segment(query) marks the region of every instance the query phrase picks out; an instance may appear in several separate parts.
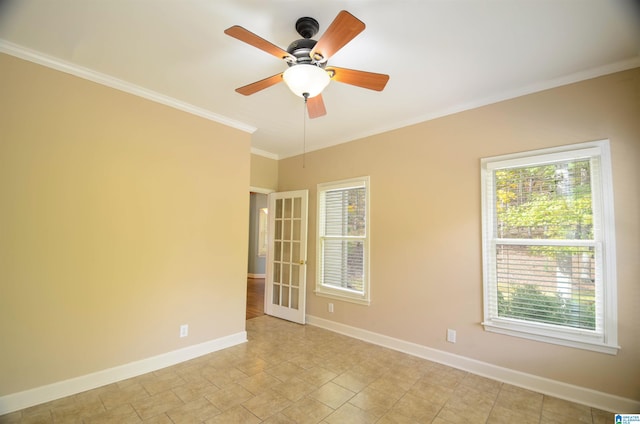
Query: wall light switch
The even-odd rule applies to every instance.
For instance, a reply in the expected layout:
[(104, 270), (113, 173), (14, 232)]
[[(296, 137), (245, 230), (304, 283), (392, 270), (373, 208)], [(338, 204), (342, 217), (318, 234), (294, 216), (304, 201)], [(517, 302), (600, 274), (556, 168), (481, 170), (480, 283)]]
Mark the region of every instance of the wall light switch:
[(333, 313), (334, 311), (334, 304), (332, 303), (328, 303), (328, 312)]

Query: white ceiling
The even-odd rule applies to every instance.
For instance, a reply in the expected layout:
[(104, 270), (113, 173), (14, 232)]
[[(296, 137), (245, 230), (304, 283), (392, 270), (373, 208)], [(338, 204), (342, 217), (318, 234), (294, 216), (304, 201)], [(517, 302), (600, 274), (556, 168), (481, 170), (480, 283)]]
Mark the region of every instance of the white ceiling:
[(233, 89), (285, 70), (287, 64), (222, 32), (236, 23), (284, 49), (299, 36), (293, 27), (297, 18), (311, 15), (320, 22), (319, 38), (340, 10), (347, 10), (368, 25), (364, 31), (329, 60), (329, 65), (389, 74), (391, 79), (382, 93), (333, 82), (322, 92), (328, 115), (306, 122), (306, 150), (313, 150), (501, 100), (621, 70), (640, 66), (640, 21), (638, 11), (620, 0), (354, 0), (350, 1), (294, 0), (0, 0), (0, 50), (175, 106), (252, 132), (252, 147), (281, 159), (302, 152), (304, 135), (303, 102), (282, 83), (245, 98)]

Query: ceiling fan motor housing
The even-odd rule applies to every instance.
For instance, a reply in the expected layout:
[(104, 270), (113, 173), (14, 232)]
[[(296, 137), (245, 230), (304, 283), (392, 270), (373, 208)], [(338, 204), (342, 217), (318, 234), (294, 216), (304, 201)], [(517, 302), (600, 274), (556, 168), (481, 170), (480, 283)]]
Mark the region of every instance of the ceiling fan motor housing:
[(303, 17), (298, 19), (295, 26), (296, 30), (303, 38), (294, 41), (287, 47), (287, 52), (296, 57), (296, 62), (288, 62), (289, 67), (301, 64), (312, 64), (324, 68), (325, 64), (317, 61), (310, 57), (310, 54), (317, 42), (311, 38), (318, 33), (319, 27), (318, 21), (310, 17)]
[(293, 41), (287, 48), (287, 52), (296, 57), (296, 62), (288, 63), (289, 66), (294, 66), (298, 64), (316, 64), (310, 56), (310, 53), (318, 41), (308, 38), (304, 38), (297, 40)]

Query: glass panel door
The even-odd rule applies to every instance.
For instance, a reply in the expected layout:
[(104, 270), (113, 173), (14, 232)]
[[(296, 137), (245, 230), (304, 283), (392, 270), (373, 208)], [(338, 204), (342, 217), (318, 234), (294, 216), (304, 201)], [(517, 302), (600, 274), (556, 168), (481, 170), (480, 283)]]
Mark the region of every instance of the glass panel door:
[(305, 305), (307, 214), (308, 190), (275, 193), (269, 194), (269, 234), (270, 248), (268, 252), (266, 293), (265, 300), (265, 310), (267, 314), (303, 324), (305, 323)]

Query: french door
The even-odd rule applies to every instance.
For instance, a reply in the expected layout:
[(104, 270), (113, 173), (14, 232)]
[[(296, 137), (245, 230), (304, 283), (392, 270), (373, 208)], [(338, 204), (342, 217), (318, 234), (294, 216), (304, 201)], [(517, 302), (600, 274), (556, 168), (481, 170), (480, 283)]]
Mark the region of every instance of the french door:
[(268, 234), (269, 246), (267, 256), (265, 302), (265, 313), (277, 317), (302, 324), (305, 323), (306, 289), (307, 218), (308, 190), (273, 193), (269, 194), (269, 209)]

